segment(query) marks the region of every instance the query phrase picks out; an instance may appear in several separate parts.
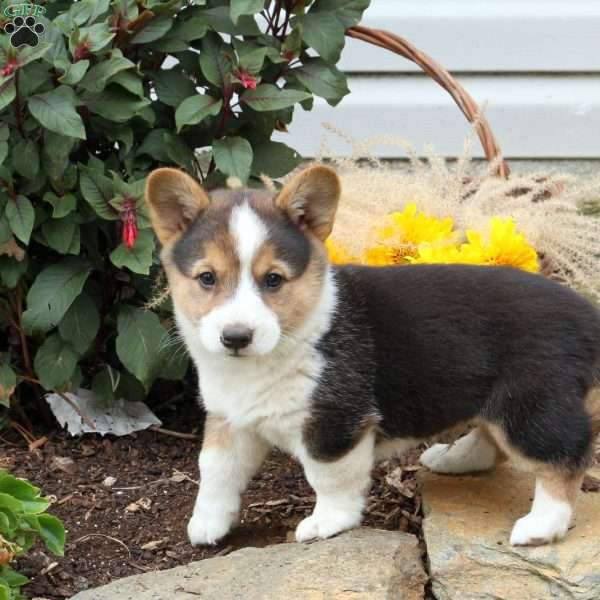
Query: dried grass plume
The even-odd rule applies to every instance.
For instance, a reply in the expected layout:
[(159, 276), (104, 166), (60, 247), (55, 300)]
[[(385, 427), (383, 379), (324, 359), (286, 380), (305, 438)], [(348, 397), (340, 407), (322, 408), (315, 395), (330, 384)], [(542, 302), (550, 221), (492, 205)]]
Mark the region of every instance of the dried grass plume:
[[(334, 156), (322, 145), (320, 160), (326, 159), (339, 169), (343, 191), (332, 239), (346, 247), (352, 254), (360, 255), (368, 245), (373, 225), (392, 211), (402, 211), (408, 203), (416, 203), (419, 209), (437, 218), (453, 217), (456, 229), (475, 229), (485, 233), (492, 216), (512, 219), (541, 257), (543, 271), (565, 281), (573, 287), (600, 301), (600, 217), (583, 214), (584, 205), (597, 202), (600, 207), (600, 176), (586, 178), (557, 173), (512, 174), (508, 181), (492, 175), (496, 165), (490, 164), (483, 168), (471, 160), (470, 139), (466, 142), (462, 156), (456, 161), (448, 162), (431, 152), (423, 159), (419, 159), (409, 143), (392, 137), (378, 138), (358, 143), (333, 128), (328, 128), (352, 144), (353, 156), (341, 158)], [(394, 145), (404, 150), (410, 160), (409, 169), (383, 162), (372, 156), (372, 148), (383, 143)]]

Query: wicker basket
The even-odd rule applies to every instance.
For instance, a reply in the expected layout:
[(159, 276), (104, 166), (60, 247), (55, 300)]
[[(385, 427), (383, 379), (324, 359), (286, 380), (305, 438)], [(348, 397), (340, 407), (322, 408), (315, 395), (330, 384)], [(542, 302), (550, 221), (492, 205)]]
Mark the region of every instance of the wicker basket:
[(488, 122), (475, 101), (462, 85), (441, 65), (429, 56), (401, 37), (389, 32), (357, 25), (346, 30), (346, 35), (389, 50), (406, 58), (417, 64), (421, 69), (449, 93), (469, 122), (474, 125), (487, 159), (495, 165), (496, 173), (499, 177), (508, 178), (510, 170), (507, 164), (502, 158), (501, 150)]

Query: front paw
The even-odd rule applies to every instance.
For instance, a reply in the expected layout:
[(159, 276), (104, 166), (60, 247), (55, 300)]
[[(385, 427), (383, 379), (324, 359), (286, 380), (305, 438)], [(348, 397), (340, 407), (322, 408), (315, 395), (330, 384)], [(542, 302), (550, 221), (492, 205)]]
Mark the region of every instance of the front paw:
[(325, 512), (316, 512), (301, 521), (296, 529), (295, 535), (298, 542), (304, 542), (316, 539), (325, 539), (343, 531), (359, 526), (362, 519), (361, 514), (347, 513), (335, 511), (327, 511)]
[(221, 513), (205, 514), (199, 513), (193, 515), (188, 524), (188, 536), (192, 545), (214, 545), (228, 533), (234, 521), (234, 517), (226, 513)]

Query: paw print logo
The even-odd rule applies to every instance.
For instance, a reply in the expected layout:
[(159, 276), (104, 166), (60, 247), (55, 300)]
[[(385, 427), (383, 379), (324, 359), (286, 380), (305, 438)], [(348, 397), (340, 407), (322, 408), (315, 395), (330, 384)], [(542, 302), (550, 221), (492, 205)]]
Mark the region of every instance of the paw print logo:
[(10, 42), (12, 46), (16, 48), (24, 45), (28, 45), (35, 48), (38, 45), (40, 36), (44, 34), (45, 28), (43, 24), (37, 23), (35, 18), (31, 16), (24, 18), (21, 16), (17, 16), (10, 22), (5, 25), (4, 29), (6, 33), (10, 35)]

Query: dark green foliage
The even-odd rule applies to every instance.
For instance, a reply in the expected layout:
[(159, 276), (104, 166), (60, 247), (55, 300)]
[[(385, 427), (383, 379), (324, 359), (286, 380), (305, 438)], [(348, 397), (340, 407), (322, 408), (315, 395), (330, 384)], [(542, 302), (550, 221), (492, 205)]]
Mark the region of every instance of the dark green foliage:
[(150, 300), (158, 269), (157, 249), (142, 197), (148, 171), (162, 165), (175, 165), (192, 172), (209, 187), (223, 184), (227, 176), (234, 176), (247, 185), (257, 185), (262, 174), (279, 178), (294, 169), (302, 158), (284, 143), (271, 141), (274, 130), (285, 131), (298, 104), (309, 109), (316, 94), (335, 106), (348, 92), (345, 76), (335, 66), (345, 41), (344, 30), (359, 21), (369, 0), (186, 0), (82, 0), (73, 2), (45, 1), (44, 34), (38, 46), (13, 48), (7, 35), (0, 36), (0, 402), (6, 405), (24, 389), (65, 390), (79, 386), (94, 390), (105, 399), (144, 396), (157, 378), (181, 379), (188, 362), (178, 347), (167, 343), (171, 317), (164, 303), (150, 312), (142, 307)]
[(0, 600), (21, 600), (20, 588), (28, 582), (27, 578), (12, 570), (9, 565), (12, 560), (29, 549), (40, 538), (48, 549), (55, 554), (60, 556), (64, 555), (65, 535), (64, 526), (60, 520), (45, 512), (51, 502), (40, 495), (40, 490), (26, 481), (16, 478), (0, 468)]

